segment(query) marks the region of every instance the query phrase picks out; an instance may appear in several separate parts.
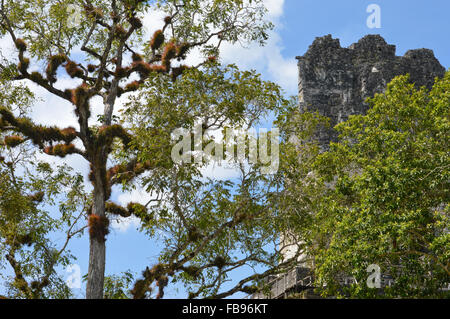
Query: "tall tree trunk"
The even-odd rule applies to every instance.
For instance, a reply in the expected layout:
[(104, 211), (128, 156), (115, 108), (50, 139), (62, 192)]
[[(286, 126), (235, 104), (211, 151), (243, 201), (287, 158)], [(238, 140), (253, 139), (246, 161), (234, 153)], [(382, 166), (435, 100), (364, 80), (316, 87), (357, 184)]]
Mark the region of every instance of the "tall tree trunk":
[[(90, 248), (89, 265), (87, 282), (86, 293), (86, 299), (102, 299), (103, 297), (104, 282), (105, 262), (106, 242), (102, 240), (97, 240), (99, 239), (90, 235)], [(94, 200), (92, 209), (92, 213), (101, 217), (105, 217), (105, 190), (103, 186), (103, 181), (101, 178), (100, 170), (96, 170), (94, 173), (95, 175), (94, 190)]]
[[(103, 299), (106, 247), (105, 240), (100, 240), (90, 235), (90, 250), (88, 276), (86, 291), (86, 299)], [(98, 148), (91, 151), (91, 159), (92, 175), (94, 186), (94, 201), (91, 213), (101, 217), (105, 217), (105, 204), (106, 198), (111, 194), (106, 195), (105, 183), (107, 183), (105, 179), (108, 153), (103, 144)], [(117, 93), (118, 81), (114, 79), (111, 90), (105, 100), (104, 113), (104, 125), (111, 125), (113, 109)], [(121, 55), (119, 58), (121, 64)]]

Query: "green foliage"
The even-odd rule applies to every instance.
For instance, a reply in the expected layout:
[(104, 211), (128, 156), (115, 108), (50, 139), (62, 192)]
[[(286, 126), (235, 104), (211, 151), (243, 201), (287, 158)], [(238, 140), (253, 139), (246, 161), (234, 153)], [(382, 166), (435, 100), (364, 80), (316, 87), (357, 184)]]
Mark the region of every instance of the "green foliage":
[(135, 275), (130, 271), (126, 271), (121, 275), (116, 275), (106, 276), (105, 278), (104, 299), (131, 299), (132, 297), (130, 291), (135, 279)]
[(260, 76), (253, 71), (239, 71), (235, 65), (223, 67), (216, 64), (210, 64), (201, 70), (197, 69), (187, 70), (181, 78), (174, 82), (167, 76), (155, 74), (147, 80), (138, 96), (131, 97), (129, 102), (122, 111), (124, 118), (134, 137), (131, 144), (139, 153), (140, 160), (160, 161), (163, 168), (169, 167), (172, 162), (170, 157), (172, 147), (176, 141), (172, 141), (171, 135), (174, 130), (180, 128), (193, 129), (197, 121), (203, 121), (203, 133), (207, 130), (221, 130), (226, 127), (245, 127), (255, 125), (271, 112), (277, 112), (289, 103), (283, 97), (280, 88), (273, 83), (260, 80)]
[[(30, 153), (21, 152), (11, 162), (9, 155), (0, 167), (0, 269), (7, 270), (1, 274), (2, 283), (8, 291), (8, 297), (15, 298), (67, 298), (71, 296), (71, 292), (60, 275), (56, 271), (57, 267), (66, 267), (74, 258), (66, 248), (67, 242), (54, 242), (53, 238), (54, 234), (60, 232), (67, 234), (67, 240), (82, 234), (83, 228), (78, 222), (81, 216), (77, 212), (84, 209), (83, 204), (87, 205), (82, 183), (82, 176), (73, 175), (68, 167), (63, 166), (54, 170), (46, 163), (37, 163), (34, 167), (28, 162), (22, 162), (22, 156), (29, 157)], [(29, 171), (23, 174), (23, 163)], [(54, 208), (59, 208), (60, 214), (54, 214)]]
[[(264, 249), (276, 235), (271, 216), (275, 210), (265, 198), (264, 179), (255, 165), (249, 172), (243, 169), (240, 182), (218, 182), (202, 178), (200, 169), (208, 163), (175, 165), (170, 157), (173, 144), (170, 133), (177, 128), (191, 129), (197, 119), (204, 119), (205, 129), (221, 130), (228, 126), (252, 127), (270, 112), (276, 112), (290, 103), (282, 97), (281, 89), (273, 83), (263, 81), (254, 71), (240, 71), (233, 65), (222, 67), (218, 64), (221, 44), (225, 42), (246, 44), (251, 42), (264, 43), (272, 24), (264, 19), (266, 11), (263, 0), (188, 1), (150, 1), (128, 0), (124, 1), (38, 0), (14, 0), (1, 3), (0, 32), (14, 41), (18, 50), (18, 59), (4, 59), (0, 65), (2, 77), (10, 81), (26, 79), (74, 105), (79, 127), (65, 129), (41, 127), (4, 105), (1, 111), (1, 129), (21, 133), (25, 140), (22, 146), (29, 146), (29, 139), (48, 155), (64, 156), (74, 154), (81, 156), (90, 163), (93, 205), (82, 207), (82, 212), (91, 212), (89, 221), (104, 220), (106, 225), (105, 203), (110, 199), (112, 187), (122, 182), (123, 191), (130, 191), (137, 181), (156, 197), (153, 205), (131, 204), (126, 211), (108, 201), (108, 210), (138, 217), (142, 223), (142, 230), (166, 245), (159, 261), (167, 265), (156, 267), (158, 272), (144, 271), (144, 280), (137, 281), (133, 290), (145, 296), (149, 285), (156, 280), (159, 288), (158, 298), (163, 296), (168, 279), (161, 269), (166, 270), (169, 276), (198, 286), (198, 296), (217, 295), (229, 272), (240, 266), (274, 265), (277, 260), (276, 253), (269, 256)], [(144, 38), (142, 18), (159, 9), (167, 14), (154, 38)], [(72, 186), (67, 203), (60, 205), (63, 219), (50, 219), (58, 224), (79, 208), (72, 200), (82, 193), (74, 190), (81, 186), (77, 178), (66, 184)], [(102, 275), (91, 267), (88, 274), (87, 297), (102, 298)], [(90, 124), (90, 100), (96, 96), (103, 97), (105, 112), (97, 118), (101, 123)], [(113, 298), (125, 295), (119, 291), (128, 281), (109, 277), (107, 295)], [(57, 70), (65, 68), (63, 73), (78, 81), (78, 87), (60, 89), (55, 83), (61, 78)], [(187, 67), (181, 63), (193, 49), (199, 49), (204, 61), (196, 66)], [(105, 264), (102, 246), (91, 241), (91, 264)], [(128, 101), (120, 119), (113, 116), (116, 99), (135, 90), (135, 95), (127, 94)], [(42, 189), (55, 186), (40, 182)], [(108, 168), (111, 159), (120, 164)], [(81, 203), (91, 202), (87, 196)]]
[[(176, 38), (183, 39), (187, 42), (196, 41), (207, 38), (211, 33), (218, 33), (221, 40), (233, 43), (239, 41), (243, 43), (257, 42), (263, 45), (268, 37), (267, 31), (274, 27), (272, 24), (264, 19), (267, 12), (262, 0), (253, 0), (247, 3), (241, 0), (226, 0), (222, 1), (212, 0), (205, 1), (199, 0), (189, 0), (183, 2), (183, 6), (179, 6), (177, 0), (159, 0), (156, 5), (160, 7), (171, 16), (175, 13), (177, 13), (176, 17), (171, 21), (171, 26), (175, 29)], [(207, 56), (216, 55), (218, 50), (214, 45), (206, 45), (202, 51)], [(196, 12), (198, 16), (194, 18), (191, 12)], [(230, 28), (233, 24), (236, 28)]]
[[(449, 189), (450, 171), (449, 147), (450, 135), (450, 72), (437, 82), (429, 93), (425, 88), (417, 89), (408, 82), (408, 76), (398, 77), (389, 84), (385, 94), (379, 94), (369, 100), (370, 109), (366, 115), (351, 116), (349, 120), (336, 126), (340, 136), (339, 142), (331, 144), (329, 151), (321, 153), (310, 167), (315, 194), (298, 195), (309, 202), (308, 208), (312, 211), (309, 235), (299, 234), (308, 244), (310, 253), (314, 258), (316, 279), (323, 295), (362, 297), (436, 297), (445, 294), (439, 289), (450, 283)], [(367, 268), (370, 264), (380, 265), (382, 274), (393, 276), (394, 284), (381, 291), (369, 288), (365, 283), (368, 277)], [(358, 283), (345, 288), (338, 280), (340, 276), (353, 276)], [(305, 183), (290, 179), (294, 185)]]
[(271, 252), (268, 248), (277, 236), (274, 215), (277, 209), (267, 195), (271, 191), (264, 186), (266, 177), (260, 173), (257, 165), (245, 169), (241, 167), (239, 179), (231, 180), (206, 179), (202, 174), (202, 170), (213, 162), (209, 160), (174, 165), (171, 158), (171, 149), (175, 142), (170, 136), (174, 129), (183, 128), (192, 131), (197, 121), (203, 120), (202, 133), (211, 130), (221, 131), (226, 127), (242, 127), (255, 126), (271, 112), (277, 113), (282, 109), (292, 105), (293, 101), (284, 99), (280, 88), (273, 83), (260, 80), (260, 75), (252, 71), (240, 71), (233, 65), (222, 67), (212, 62), (204, 68), (187, 70), (175, 83), (163, 75), (156, 75), (149, 78), (138, 95), (123, 108), (124, 124), (132, 130), (131, 153), (117, 152), (118, 159), (136, 156), (143, 161), (149, 160), (160, 163), (140, 179), (141, 185), (153, 194), (154, 200), (149, 204), (147, 216), (153, 217), (147, 220), (141, 214), (142, 228), (149, 236), (163, 243), (164, 249), (158, 261), (167, 268), (173, 282), (182, 281), (191, 293), (191, 297), (217, 296), (224, 292), (223, 284), (229, 280), (230, 273), (237, 268), (247, 265), (253, 267), (263, 266), (267, 268), (275, 265), (279, 256), (278, 251)]
[[(118, 25), (127, 30), (136, 19), (141, 20), (146, 15), (156, 10), (161, 10), (169, 16), (173, 16), (166, 28), (168, 41), (170, 41), (169, 35), (178, 41), (183, 42), (196, 43), (205, 42), (202, 51), (205, 57), (218, 54), (217, 46), (210, 44), (205, 44), (211, 35), (220, 36), (222, 41), (248, 43), (254, 41), (263, 43), (268, 39), (267, 31), (274, 26), (264, 19), (267, 11), (262, 0), (253, 0), (250, 6), (241, 0), (232, 0), (220, 1), (212, 0), (204, 1), (194, 0), (184, 1), (182, 6), (175, 0), (141, 1), (115, 1), (113, 6), (111, 1), (103, 1), (97, 0), (89, 1), (90, 7), (85, 6), (85, 1), (77, 0), (11, 0), (4, 3), (4, 10), (8, 15), (10, 22), (13, 27), (24, 31), (24, 39), (29, 45), (28, 49), (34, 59), (45, 60), (51, 56), (62, 53), (69, 56), (73, 49), (83, 44), (89, 33), (91, 24), (96, 20), (102, 20), (104, 25), (112, 23), (114, 9), (121, 13)], [(96, 29), (91, 35), (88, 46), (97, 52), (102, 50), (109, 35), (109, 30), (104, 27)], [(131, 39), (129, 44), (140, 46), (146, 42), (147, 50), (151, 50), (148, 39), (143, 39), (143, 28), (137, 28)], [(0, 34), (3, 35), (7, 32), (4, 27), (0, 27)], [(119, 41), (113, 41), (112, 46), (117, 48)], [(161, 20), (161, 29), (165, 23)], [(130, 9), (137, 4), (136, 9)]]
[[(83, 229), (78, 223), (80, 216), (76, 214), (88, 201), (84, 192), (82, 176), (73, 173), (67, 166), (51, 167), (48, 163), (37, 161), (29, 142), (25, 142), (13, 148), (5, 145), (0, 145), (0, 281), (7, 293), (7, 297), (16, 298), (67, 298), (71, 296), (71, 292), (60, 275), (56, 273), (56, 268), (66, 266), (73, 259), (64, 242), (55, 243), (53, 239), (54, 234), (60, 232), (72, 237), (78, 236)], [(35, 100), (33, 94), (25, 85), (15, 84), (4, 77), (0, 82), (0, 105), (8, 106), (8, 110), (25, 117)], [(2, 132), (0, 139), (7, 141), (8, 135)], [(61, 213), (55, 214), (55, 208)]]

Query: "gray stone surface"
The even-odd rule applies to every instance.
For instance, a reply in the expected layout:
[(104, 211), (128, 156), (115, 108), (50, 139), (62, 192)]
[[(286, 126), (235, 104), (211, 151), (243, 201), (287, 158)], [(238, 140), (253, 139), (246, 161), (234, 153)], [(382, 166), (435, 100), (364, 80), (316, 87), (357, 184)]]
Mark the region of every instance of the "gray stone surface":
[[(387, 44), (380, 35), (367, 35), (347, 48), (341, 47), (339, 40), (328, 35), (316, 39), (303, 56), (297, 57), (299, 69), (299, 103), (301, 109), (315, 111), (330, 118), (332, 126), (347, 119), (350, 114), (365, 114), (368, 108), (366, 99), (384, 91), (388, 83), (396, 76), (409, 73), (412, 82), (419, 86), (424, 86), (431, 88), (436, 77), (442, 77), (446, 70), (435, 57), (433, 51), (426, 49), (409, 50), (404, 56), (396, 56), (396, 46)], [(318, 134), (319, 142), (326, 147), (331, 140), (335, 140), (338, 135), (331, 129), (322, 129)]]

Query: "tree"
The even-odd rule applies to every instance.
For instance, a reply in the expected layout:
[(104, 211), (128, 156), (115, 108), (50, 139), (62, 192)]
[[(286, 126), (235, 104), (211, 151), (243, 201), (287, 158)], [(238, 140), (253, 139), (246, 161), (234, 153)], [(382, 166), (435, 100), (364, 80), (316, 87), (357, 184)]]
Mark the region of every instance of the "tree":
[[(70, 239), (80, 235), (84, 228), (80, 223), (85, 214), (83, 207), (88, 201), (82, 185), (82, 177), (71, 172), (70, 168), (63, 166), (52, 168), (46, 163), (36, 158), (35, 153), (21, 136), (2, 133), (0, 135), (0, 268), (7, 271), (1, 275), (3, 285), (7, 292), (7, 297), (16, 298), (67, 298), (72, 294), (57, 272), (57, 268), (66, 266), (73, 258), (67, 248)], [(9, 110), (25, 115), (34, 102), (34, 95), (23, 84), (15, 84), (0, 77), (0, 104), (9, 106)], [(64, 242), (56, 244), (52, 239), (54, 232), (65, 234)], [(54, 213), (55, 208), (62, 214), (58, 215)]]
[(134, 275), (130, 271), (125, 271), (121, 276), (117, 275), (107, 276), (105, 278), (104, 299), (129, 299), (133, 297), (130, 293), (132, 287), (131, 287), (134, 281)]
[[(238, 268), (263, 266), (273, 272), (279, 261), (280, 252), (277, 246), (271, 253), (268, 248), (278, 237), (276, 225), (276, 207), (270, 196), (273, 190), (266, 185), (270, 178), (260, 173), (261, 166), (248, 163), (232, 163), (240, 172), (240, 176), (232, 180), (223, 181), (204, 177), (201, 170), (213, 163), (216, 157), (222, 158), (227, 149), (236, 149), (235, 141), (224, 142), (223, 148), (208, 155), (204, 152), (201, 160), (197, 161), (199, 151), (194, 154), (189, 146), (191, 163), (179, 163), (175, 165), (162, 165), (139, 178), (141, 185), (154, 195), (147, 205), (147, 219), (142, 219), (142, 228), (150, 236), (156, 239), (162, 237), (163, 251), (158, 263), (146, 269), (134, 288), (134, 297), (145, 297), (152, 293), (151, 282), (157, 282), (157, 297), (162, 297), (169, 277), (174, 281), (183, 281), (188, 288), (190, 298), (203, 297), (223, 298), (239, 291), (248, 293), (255, 290), (258, 280), (264, 277), (260, 274), (246, 278), (230, 289), (223, 290), (229, 279), (229, 274)], [(291, 105), (292, 101), (283, 99), (280, 89), (273, 83), (262, 81), (259, 75), (250, 71), (241, 72), (233, 65), (223, 67), (215, 63), (207, 63), (202, 71), (194, 69), (188, 70), (175, 83), (162, 75), (151, 76), (140, 93), (131, 99), (123, 111), (123, 118), (133, 135), (132, 152), (119, 152), (117, 158), (127, 161), (129, 157), (164, 162), (174, 143), (171, 139), (171, 133), (177, 128), (183, 128), (189, 135), (202, 134), (206, 140), (202, 142), (202, 150), (219, 142), (211, 137), (216, 130), (250, 127), (259, 122), (269, 111), (276, 112)], [(126, 212), (126, 208), (111, 204), (116, 209)], [(153, 138), (156, 131), (158, 138)]]
[[(265, 9), (261, 1), (243, 1), (239, 0), (211, 1), (188, 0), (181, 3), (175, 0), (161, 1), (128, 0), (92, 1), (60, 1), (48, 0), (38, 1), (16, 0), (1, 3), (0, 30), (3, 35), (8, 34), (18, 50), (18, 61), (4, 61), (1, 65), (2, 73), (12, 81), (25, 80), (33, 82), (58, 97), (73, 104), (78, 122), (78, 128), (71, 127), (63, 128), (38, 125), (4, 107), (0, 108), (2, 131), (14, 131), (46, 154), (59, 157), (80, 156), (90, 164), (91, 170), (89, 177), (93, 187), (91, 207), (89, 211), (90, 254), (86, 297), (91, 298), (103, 298), (105, 259), (105, 244), (110, 215), (117, 214), (126, 216), (135, 215), (146, 221), (152, 215), (146, 208), (133, 202), (125, 209), (108, 202), (113, 185), (131, 183), (139, 176), (147, 172), (170, 168), (169, 153), (163, 151), (163, 159), (138, 156), (111, 167), (106, 166), (113, 151), (124, 154), (133, 154), (133, 136), (124, 125), (114, 122), (113, 115), (118, 97), (143, 89), (156, 74), (165, 75), (176, 81), (189, 67), (180, 63), (195, 49), (199, 49), (206, 62), (193, 67), (199, 68), (218, 59), (220, 45), (224, 42), (240, 42), (257, 41), (263, 44), (272, 25), (264, 20)], [(142, 16), (157, 9), (167, 14), (159, 29), (148, 39), (144, 39)], [(97, 123), (92, 122), (90, 101), (96, 97), (103, 98), (104, 110)], [(78, 83), (76, 87), (60, 88), (57, 81), (62, 75), (57, 71), (61, 67)], [(231, 120), (240, 117), (249, 106), (235, 102), (237, 107), (227, 110), (226, 116)], [(70, 3), (72, 12), (79, 12), (85, 23), (73, 26), (67, 19), (67, 8)], [(167, 140), (167, 131), (154, 129), (150, 144)], [(42, 64), (46, 64), (45, 70), (29, 71)]]
[[(330, 150), (319, 155), (314, 163), (310, 166), (316, 191), (315, 196), (307, 195), (312, 213), (309, 235), (304, 237), (308, 243), (310, 254), (314, 256), (315, 274), (321, 293), (326, 296), (375, 297), (436, 297), (445, 295), (441, 289), (450, 283), (449, 184), (449, 144), (450, 71), (443, 78), (437, 80), (431, 92), (424, 88), (417, 89), (407, 76), (396, 77), (388, 86), (385, 94), (378, 94), (369, 100), (370, 108), (367, 115), (355, 115), (334, 128), (340, 133), (339, 141), (330, 145)], [(382, 274), (392, 276), (393, 285), (380, 290), (370, 288), (366, 283), (369, 274), (367, 269), (370, 264), (379, 265)], [(345, 287), (340, 279), (344, 276), (350, 276), (356, 279), (356, 283)]]
[[(34, 167), (28, 163), (27, 168), (36, 171), (36, 173), (23, 175), (20, 161), (23, 154), (16, 154), (11, 162), (7, 157), (1, 164), (0, 173), (1, 178), (0, 191), (1, 195), (0, 210), (0, 267), (8, 271), (1, 276), (8, 292), (7, 297), (12, 298), (67, 298), (71, 295), (71, 291), (57, 271), (57, 267), (66, 267), (74, 258), (67, 249), (69, 241), (74, 237), (81, 235), (85, 227), (80, 222), (85, 218), (85, 211), (79, 206), (86, 202), (82, 188), (82, 177), (78, 175), (72, 176), (69, 168), (64, 166), (59, 168), (54, 171), (48, 164), (41, 162)], [(65, 238), (61, 244), (55, 244), (53, 238), (55, 233), (65, 233)], [(54, 216), (51, 207), (60, 209), (62, 215)]]

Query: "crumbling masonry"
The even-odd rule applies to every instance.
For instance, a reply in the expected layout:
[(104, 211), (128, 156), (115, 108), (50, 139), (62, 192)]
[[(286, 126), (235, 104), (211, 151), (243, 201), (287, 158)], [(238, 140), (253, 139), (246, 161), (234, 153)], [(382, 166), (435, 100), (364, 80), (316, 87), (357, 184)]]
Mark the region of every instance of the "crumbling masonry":
[[(366, 113), (368, 106), (365, 102), (366, 98), (373, 97), (375, 93), (382, 93), (390, 81), (396, 76), (409, 73), (411, 81), (418, 86), (424, 86), (431, 88), (436, 77), (444, 77), (445, 69), (435, 57), (433, 51), (428, 49), (419, 49), (407, 51), (404, 56), (396, 56), (396, 45), (389, 45), (380, 35), (368, 35), (347, 48), (341, 47), (339, 40), (328, 35), (316, 39), (303, 56), (297, 57), (299, 70), (299, 103), (302, 110), (317, 111), (321, 114), (331, 119), (331, 127), (348, 119), (349, 115)], [(336, 134), (330, 129), (321, 131), (318, 137), (321, 144), (325, 146), (332, 140), (336, 140)]]

